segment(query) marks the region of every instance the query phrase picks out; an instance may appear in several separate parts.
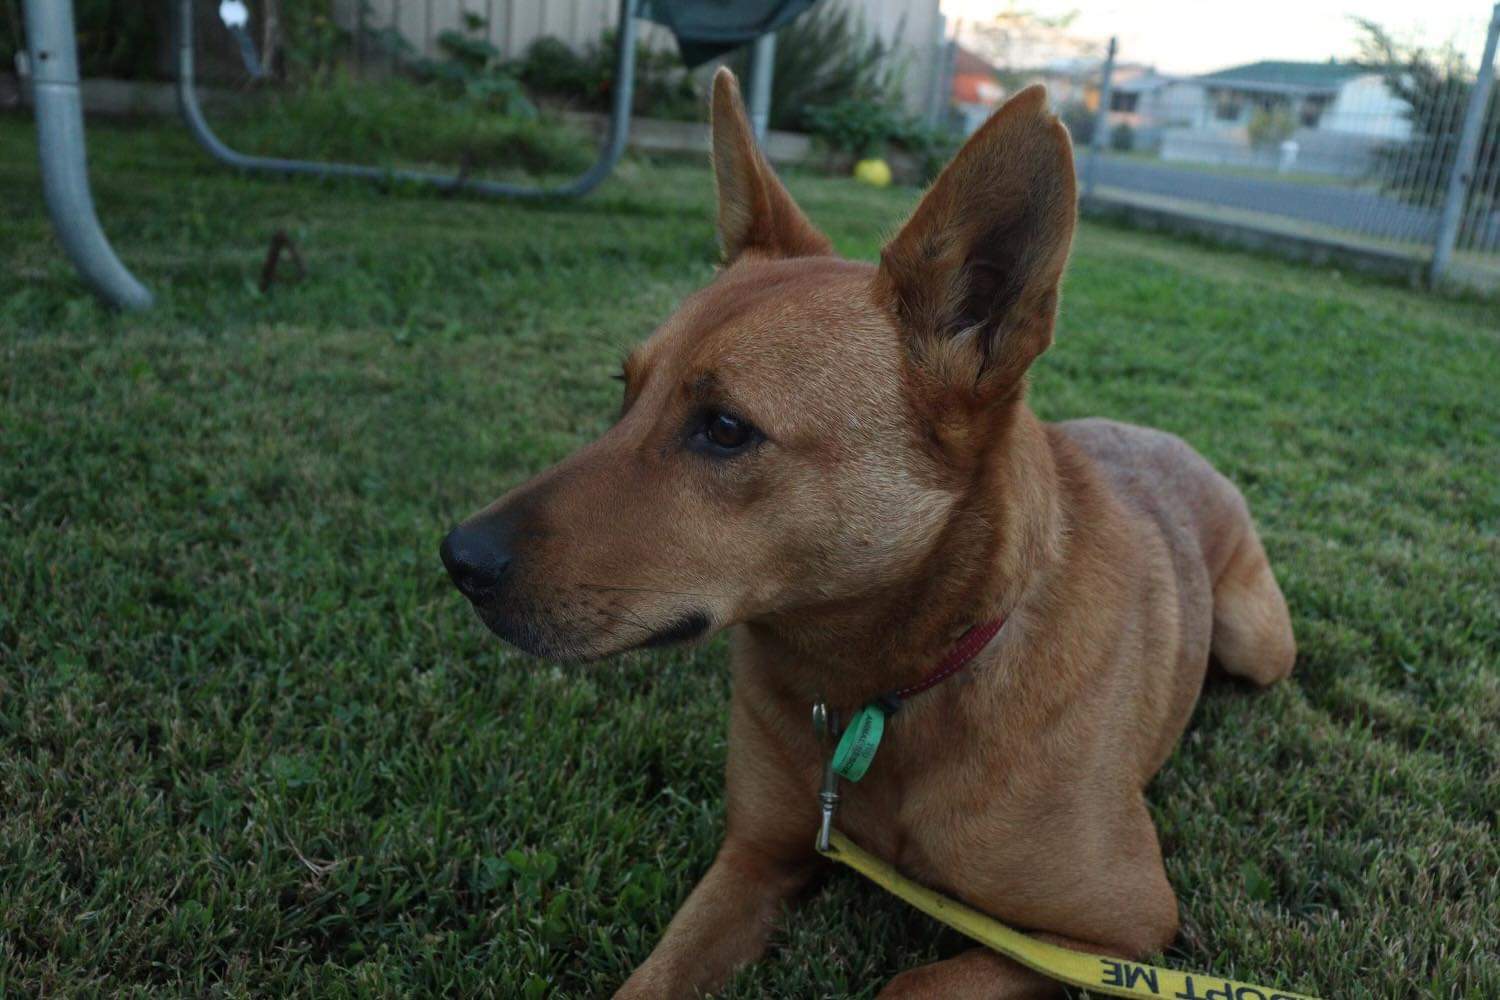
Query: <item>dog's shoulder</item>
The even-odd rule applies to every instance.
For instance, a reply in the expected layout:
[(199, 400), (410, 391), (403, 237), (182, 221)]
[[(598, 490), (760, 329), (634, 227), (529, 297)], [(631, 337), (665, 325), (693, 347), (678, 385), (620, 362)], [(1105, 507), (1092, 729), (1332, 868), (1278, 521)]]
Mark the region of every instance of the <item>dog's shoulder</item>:
[(1129, 479), (1148, 476), (1155, 480), (1166, 477), (1170, 480), (1195, 480), (1217, 474), (1209, 463), (1181, 438), (1165, 431), (1101, 418), (1088, 418), (1066, 421), (1053, 425), (1054, 432), (1078, 447), (1113, 479)]
[(1123, 502), (1157, 521), (1167, 535), (1192, 537), (1210, 563), (1216, 563), (1220, 538), (1236, 535), (1249, 516), (1245, 502), (1237, 487), (1181, 437), (1161, 430), (1093, 417), (1053, 424), (1051, 432), (1088, 457)]

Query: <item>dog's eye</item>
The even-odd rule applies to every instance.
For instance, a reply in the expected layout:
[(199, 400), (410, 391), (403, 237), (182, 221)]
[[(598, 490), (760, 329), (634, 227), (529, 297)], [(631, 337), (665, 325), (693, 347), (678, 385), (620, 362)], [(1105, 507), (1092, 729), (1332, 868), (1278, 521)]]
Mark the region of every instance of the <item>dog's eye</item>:
[(721, 448), (732, 449), (741, 447), (748, 442), (752, 432), (751, 426), (747, 423), (723, 413), (715, 413), (709, 419), (706, 426), (706, 433), (710, 441)]
[(746, 421), (721, 411), (710, 411), (704, 415), (702, 426), (695, 437), (701, 441), (704, 449), (714, 454), (727, 455), (742, 451), (757, 439), (758, 433), (754, 426)]

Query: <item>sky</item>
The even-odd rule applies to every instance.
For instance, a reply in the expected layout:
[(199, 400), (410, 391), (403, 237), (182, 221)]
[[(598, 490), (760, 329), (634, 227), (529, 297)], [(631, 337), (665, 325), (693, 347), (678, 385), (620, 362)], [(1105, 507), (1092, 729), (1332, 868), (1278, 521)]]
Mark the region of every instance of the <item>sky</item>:
[(1311, 60), (1353, 57), (1357, 52), (1358, 30), (1350, 18), (1355, 12), (1384, 26), (1399, 39), (1411, 39), (1435, 46), (1452, 39), (1474, 64), (1478, 60), (1493, 4), (1490, 0), (1260, 0), (1232, 4), (1216, 0), (1101, 0), (1013, 0), (940, 0), (950, 28), (957, 19), (989, 19), (1001, 10), (1016, 9), (1049, 16), (1077, 12), (1068, 33), (1101, 40), (1118, 35), (1121, 60), (1152, 64), (1165, 73), (1198, 73), (1262, 59)]

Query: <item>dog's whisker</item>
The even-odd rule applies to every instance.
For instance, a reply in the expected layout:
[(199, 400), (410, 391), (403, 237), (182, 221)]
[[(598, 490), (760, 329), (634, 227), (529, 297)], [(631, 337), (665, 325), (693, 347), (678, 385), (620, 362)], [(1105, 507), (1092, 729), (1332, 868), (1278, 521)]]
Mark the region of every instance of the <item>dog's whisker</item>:
[(610, 585), (581, 581), (576, 585), (597, 590), (634, 592), (672, 596), (703, 598), (725, 598), (730, 595), (704, 592), (686, 592), (634, 586)]
[(595, 610), (613, 620), (632, 625), (645, 631), (654, 631), (653, 627), (649, 625), (641, 615), (627, 608), (621, 606), (616, 602), (612, 602), (608, 605), (596, 606)]
[[(622, 607), (617, 604), (609, 605), (615, 613), (616, 620), (627, 620), (628, 622), (646, 630), (651, 630), (650, 626), (646, 624), (645, 619), (640, 615), (627, 608)], [(601, 608), (607, 614), (612, 613)]]
[(599, 614), (608, 619), (618, 623), (636, 628), (651, 634), (654, 630), (640, 621), (633, 621), (621, 616), (613, 614), (603, 609), (597, 609)]

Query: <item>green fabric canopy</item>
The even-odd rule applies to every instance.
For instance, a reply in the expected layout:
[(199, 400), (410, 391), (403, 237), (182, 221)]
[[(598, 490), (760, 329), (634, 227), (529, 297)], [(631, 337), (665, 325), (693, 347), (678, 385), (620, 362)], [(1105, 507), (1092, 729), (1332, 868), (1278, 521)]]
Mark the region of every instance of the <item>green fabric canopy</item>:
[(810, 7), (817, 0), (646, 0), (641, 15), (667, 27), (675, 36), (684, 62), (689, 66), (697, 66), (780, 28)]

